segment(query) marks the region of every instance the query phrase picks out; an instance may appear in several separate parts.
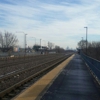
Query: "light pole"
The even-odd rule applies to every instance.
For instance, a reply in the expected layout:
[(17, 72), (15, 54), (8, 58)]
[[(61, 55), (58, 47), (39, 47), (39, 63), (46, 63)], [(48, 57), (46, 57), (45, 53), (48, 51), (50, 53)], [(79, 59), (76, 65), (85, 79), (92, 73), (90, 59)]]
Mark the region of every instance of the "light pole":
[(81, 48), (82, 50), (83, 48), (83, 38), (82, 36)]
[(87, 35), (88, 27), (83, 27), (86, 28), (86, 55), (87, 53)]
[(25, 51), (24, 51), (26, 55), (26, 37), (27, 33), (26, 35), (24, 32), (20, 31), (16, 31), (16, 33), (20, 33), (24, 33), (24, 44), (25, 42), (24, 46), (25, 45), (24, 49), (25, 47)]
[(27, 46), (26, 39), (26, 35), (28, 34), (25, 34), (25, 56), (26, 54), (26, 44)]
[(40, 40), (40, 50), (41, 48), (41, 38)]
[(7, 34), (5, 34), (6, 42), (6, 49), (7, 47)]

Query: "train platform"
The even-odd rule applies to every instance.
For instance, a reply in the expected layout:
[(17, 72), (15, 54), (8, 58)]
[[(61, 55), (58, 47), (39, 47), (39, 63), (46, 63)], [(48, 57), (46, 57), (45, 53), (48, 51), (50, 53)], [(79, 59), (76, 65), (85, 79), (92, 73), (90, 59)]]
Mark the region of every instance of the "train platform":
[(98, 86), (93, 78), (84, 62), (80, 56), (81, 55), (75, 54), (76, 55), (72, 56), (65, 61), (54, 69), (48, 73), (39, 80), (34, 84), (24, 91), (19, 95), (12, 99), (13, 100), (100, 100), (100, 90), (99, 86)]

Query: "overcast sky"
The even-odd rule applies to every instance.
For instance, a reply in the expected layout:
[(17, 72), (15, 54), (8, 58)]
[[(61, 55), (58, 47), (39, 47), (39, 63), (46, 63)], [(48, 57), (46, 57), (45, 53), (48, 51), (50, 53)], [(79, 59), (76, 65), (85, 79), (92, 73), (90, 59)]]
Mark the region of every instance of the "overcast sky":
[[(88, 40), (91, 41), (99, 41), (100, 39), (100, 0), (0, 0), (0, 31), (3, 32), (6, 30), (6, 31), (11, 32), (17, 35), (19, 41), (18, 45), (23, 46), (24, 42), (24, 33), (28, 34), (27, 35), (27, 44), (30, 46), (32, 46), (32, 42), (35, 43), (35, 39), (36, 37), (36, 43), (40, 44), (39, 43), (39, 40), (42, 39), (42, 45), (46, 45), (48, 41), (54, 43), (54, 44), (64, 48), (65, 48), (66, 50), (67, 46), (71, 48), (76, 48), (77, 46), (77, 42), (81, 40), (83, 36), (83, 39), (86, 39), (86, 29), (83, 27), (87, 26), (88, 28)], [(35, 37), (35, 38), (31, 38), (31, 37)]]

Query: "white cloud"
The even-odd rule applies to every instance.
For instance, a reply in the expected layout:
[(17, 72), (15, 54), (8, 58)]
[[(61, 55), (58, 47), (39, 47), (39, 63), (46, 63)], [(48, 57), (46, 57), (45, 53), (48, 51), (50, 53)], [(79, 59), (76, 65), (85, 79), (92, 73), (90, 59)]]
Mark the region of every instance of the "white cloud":
[[(40, 38), (46, 41), (50, 41), (58, 45), (60, 45), (64, 47), (65, 48), (68, 46), (72, 48), (75, 48), (77, 44), (77, 42), (81, 39), (82, 35), (84, 38), (85, 34), (84, 36), (85, 31), (84, 26), (88, 26), (89, 31), (87, 32), (90, 34), (100, 34), (99, 25), (100, 21), (99, 16), (100, 16), (99, 7), (100, 1), (98, 0), (86, 1), (88, 0), (81, 0), (81, 4), (77, 4), (65, 2), (62, 2), (60, 6), (60, 4), (49, 4), (37, 1), (35, 1), (27, 0), (27, 2), (22, 4), (18, 4), (20, 3), (18, 2), (13, 1), (16, 5), (4, 4), (0, 4), (0, 10), (2, 10), (2, 12), (0, 12), (0, 17), (3, 17), (4, 24), (6, 25), (5, 27), (1, 27), (0, 29), (1, 31), (6, 30), (11, 32), (22, 31), (26, 33), (28, 33), (29, 36), (33, 36), (37, 38), (38, 42)], [(74, 39), (70, 37), (73, 36), (77, 36), (77, 39)], [(17, 34), (19, 38), (21, 34), (23, 33), (14, 33)], [(1, 26), (2, 26), (2, 22), (0, 25)], [(2, 15), (5, 14), (5, 16)], [(10, 0), (11, 1), (12, 3), (12, 0)], [(48, 19), (50, 20), (47, 20)]]

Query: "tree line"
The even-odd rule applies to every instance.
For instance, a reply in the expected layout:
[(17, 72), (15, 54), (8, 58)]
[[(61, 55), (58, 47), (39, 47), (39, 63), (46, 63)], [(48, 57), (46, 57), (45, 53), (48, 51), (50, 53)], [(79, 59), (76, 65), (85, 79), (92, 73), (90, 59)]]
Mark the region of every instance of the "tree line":
[[(13, 51), (13, 47), (17, 45), (18, 41), (17, 36), (14, 34), (7, 31), (3, 32), (0, 32), (0, 50), (3, 52)], [(44, 50), (51, 50), (56, 52), (59, 53), (65, 52), (65, 50), (59, 46), (56, 45), (55, 47), (54, 44), (50, 42), (48, 42), (48, 46), (46, 47), (47, 46), (42, 46), (43, 49), (44, 47)], [(42, 47), (40, 45), (33, 45), (33, 50), (38, 51), (39, 51), (39, 47), (40, 48)]]
[(87, 51), (86, 48), (86, 41), (84, 40), (82, 40), (78, 42), (78, 46), (81, 50), (83, 52), (89, 56), (98, 60), (100, 60), (100, 41), (97, 41), (87, 42)]
[[(4, 32), (0, 32), (0, 49), (2, 52), (6, 52), (13, 51), (13, 47), (17, 45), (18, 41), (17, 36), (14, 34), (6, 31)], [(57, 53), (62, 53), (66, 52), (66, 50), (61, 47), (57, 45), (54, 46), (54, 44), (50, 42), (48, 42), (48, 46), (44, 46), (36, 45), (37, 44), (33, 45), (33, 48), (32, 49), (36, 51), (36, 52), (40, 50), (41, 46), (42, 47), (44, 51), (53, 51)], [(67, 49), (67, 53), (68, 52), (71, 50), (68, 51)]]

